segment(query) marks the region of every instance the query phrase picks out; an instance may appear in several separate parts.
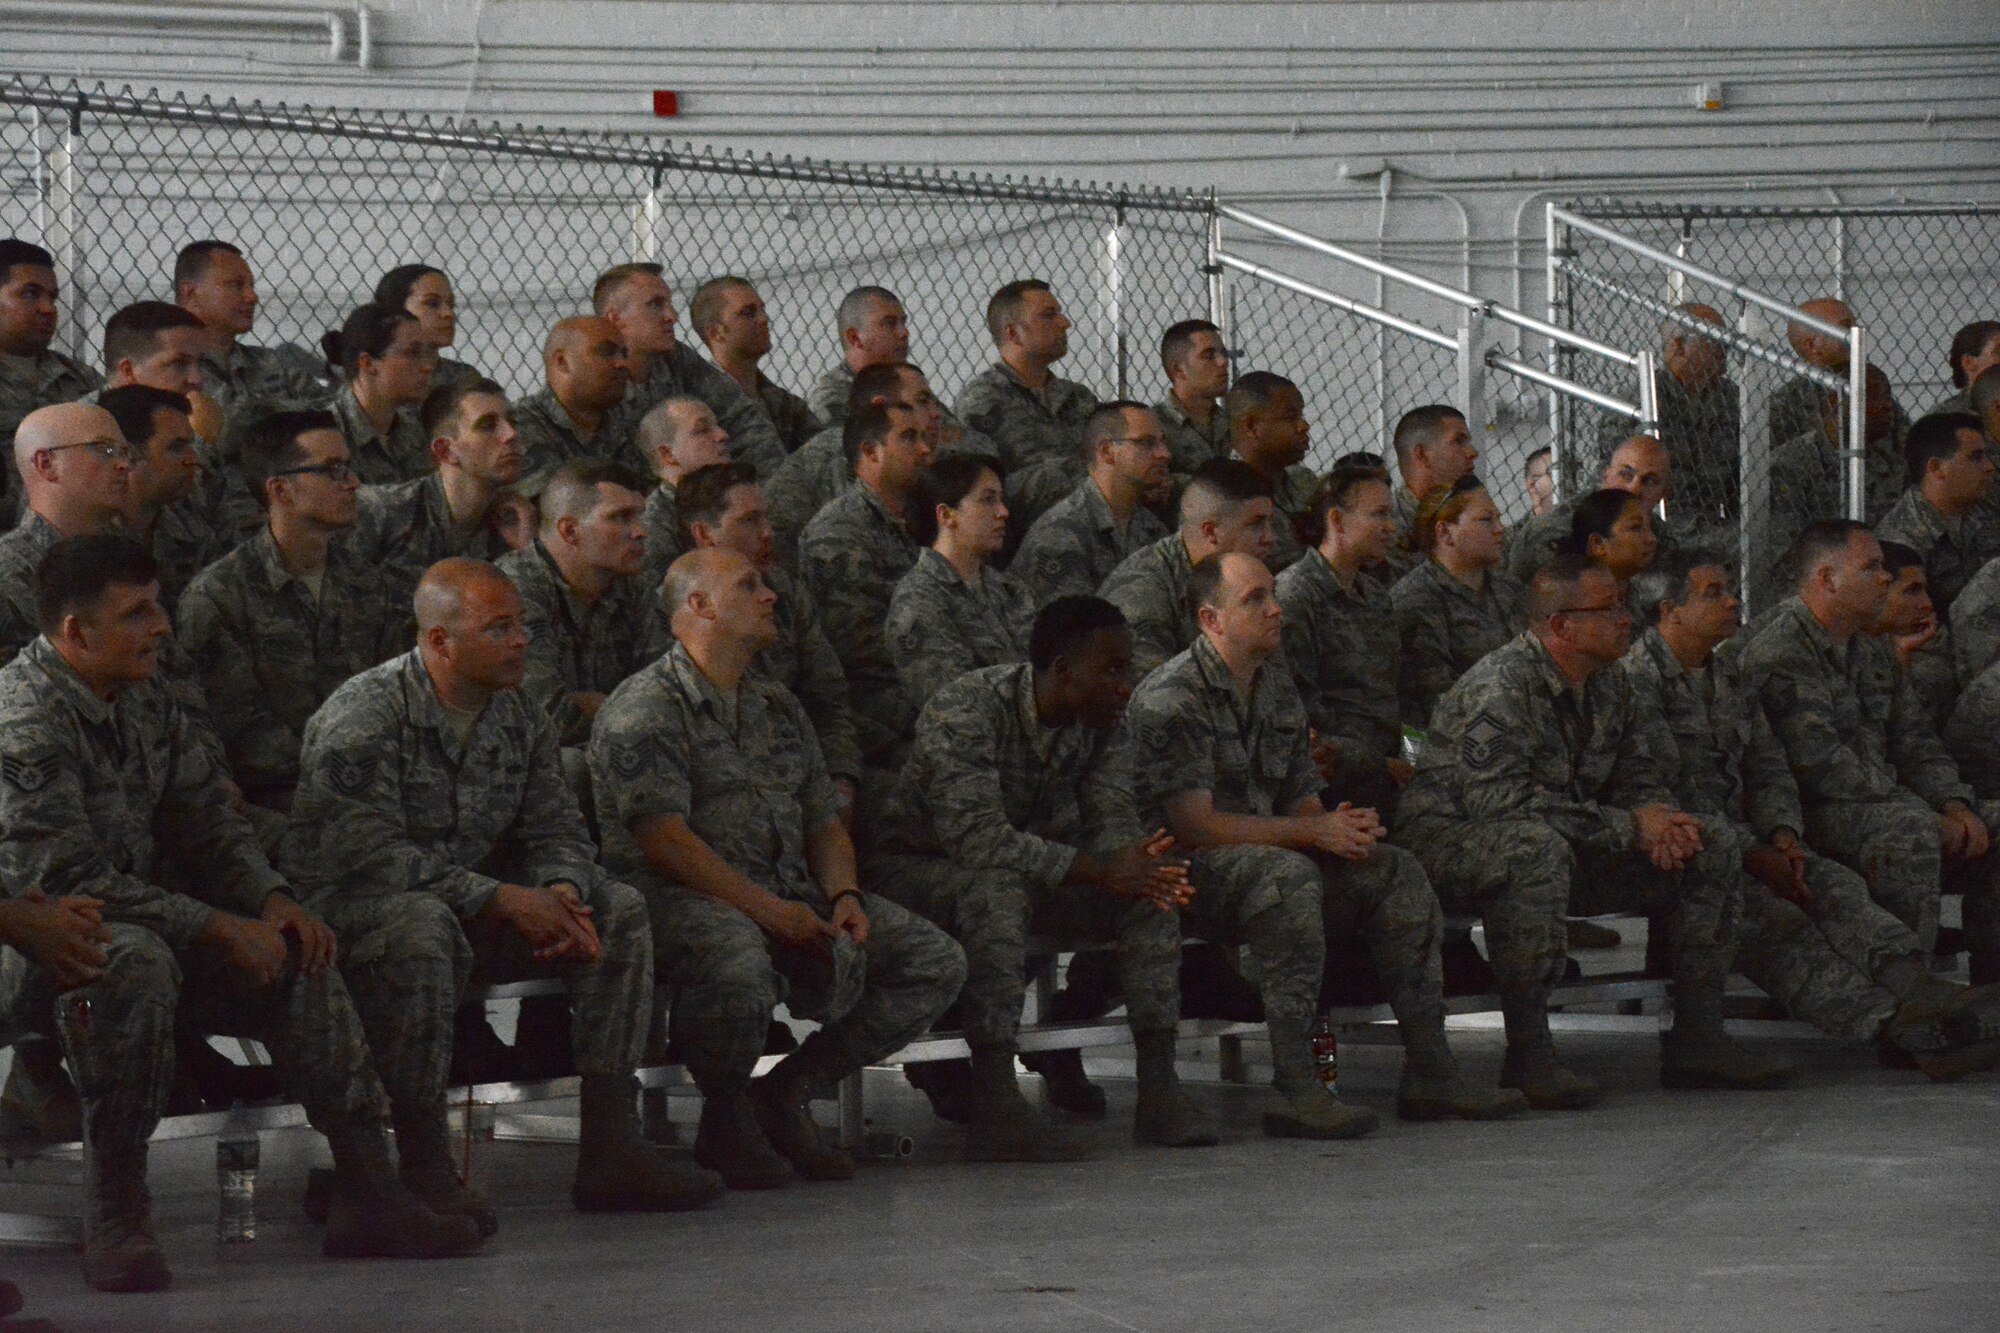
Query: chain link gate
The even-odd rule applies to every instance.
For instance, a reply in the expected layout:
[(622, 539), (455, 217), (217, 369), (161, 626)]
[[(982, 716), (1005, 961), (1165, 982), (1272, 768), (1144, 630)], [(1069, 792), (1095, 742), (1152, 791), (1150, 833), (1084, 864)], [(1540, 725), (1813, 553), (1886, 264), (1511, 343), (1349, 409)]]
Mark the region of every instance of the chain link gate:
[(896, 290), (911, 315), (914, 358), (946, 396), (995, 359), (983, 322), (987, 298), (1003, 283), (1030, 275), (1049, 281), (1075, 324), (1062, 373), (1099, 391), (1148, 394), (1160, 377), (1153, 348), (1166, 325), (1210, 311), (1204, 262), (1211, 203), (1207, 196), (695, 152), (638, 137), (499, 128), (427, 118), (147, 97), (16, 79), (0, 83), (0, 233), (37, 240), (55, 253), (65, 289), (60, 345), (94, 365), (105, 318), (135, 299), (170, 299), (173, 256), (187, 241), (212, 235), (242, 246), (257, 276), (261, 300), (255, 342), (317, 345), (394, 265), (429, 262), (451, 275), (459, 306), (459, 340), (451, 351), (522, 395), (541, 385), (540, 343), (557, 318), (587, 311), (592, 279), (610, 264), (645, 259), (662, 263), (682, 309), (698, 283), (727, 272), (757, 283), (771, 312), (775, 344), (764, 371), (799, 394), (840, 357), (833, 313), (843, 293), (866, 282)]

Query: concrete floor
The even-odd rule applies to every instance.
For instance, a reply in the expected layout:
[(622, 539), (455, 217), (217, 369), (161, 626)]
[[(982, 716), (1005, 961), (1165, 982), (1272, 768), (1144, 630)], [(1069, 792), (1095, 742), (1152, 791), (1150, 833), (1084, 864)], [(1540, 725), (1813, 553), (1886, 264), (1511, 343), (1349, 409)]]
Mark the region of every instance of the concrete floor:
[[(503, 1230), (481, 1257), (435, 1264), (324, 1262), (297, 1205), (312, 1135), (266, 1134), (258, 1241), (225, 1249), (214, 1243), (213, 1153), (205, 1142), (162, 1145), (152, 1175), (176, 1289), (156, 1298), (90, 1294), (70, 1253), (18, 1251), (0, 1256), (0, 1270), (27, 1291), (30, 1311), (70, 1329), (497, 1329), (850, 1330), (1595, 1330), (1985, 1330), (2000, 1327), (2000, 1075), (1941, 1088), (1825, 1042), (1787, 1043), (1812, 1065), (1802, 1088), (1770, 1094), (1666, 1094), (1656, 1087), (1653, 1037), (1637, 1030), (1566, 1034), (1563, 1049), (1611, 1089), (1604, 1106), (1586, 1114), (1539, 1114), (1496, 1125), (1405, 1126), (1391, 1120), (1373, 1139), (1331, 1146), (1261, 1139), (1257, 1090), (1216, 1084), (1200, 1090), (1227, 1124), (1226, 1145), (1207, 1151), (1136, 1150), (1125, 1137), (1132, 1087), (1114, 1080), (1103, 1158), (1079, 1165), (1005, 1167), (954, 1162), (955, 1138), (894, 1075), (871, 1075), (871, 1116), (918, 1136), (912, 1161), (866, 1165), (858, 1181), (730, 1197), (705, 1214), (660, 1218), (580, 1218), (567, 1206), (567, 1147), (511, 1142), (482, 1147), (478, 1170), (503, 1206)], [(1398, 1059), (1392, 1048), (1344, 1045), (1343, 1086), (1350, 1099), (1390, 1112)], [(72, 1205), (58, 1166), (37, 1162), (6, 1175), (12, 1202)], [(1469, 1066), (1488, 1077), (1498, 1069), (1500, 1034), (1481, 1025), (1454, 1033)]]

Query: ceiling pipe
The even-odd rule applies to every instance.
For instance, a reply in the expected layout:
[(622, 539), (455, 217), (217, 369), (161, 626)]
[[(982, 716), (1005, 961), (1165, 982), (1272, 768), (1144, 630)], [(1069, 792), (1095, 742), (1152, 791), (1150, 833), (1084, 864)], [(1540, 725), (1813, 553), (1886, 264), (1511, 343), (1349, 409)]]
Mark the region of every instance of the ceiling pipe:
[(328, 59), (335, 62), (350, 60), (359, 68), (371, 69), (374, 52), (373, 16), (366, 6), (358, 4), (349, 9), (308, 9), (252, 4), (219, 5), (160, 3), (123, 3), (118, 0), (0, 0), (0, 20), (16, 18), (106, 22), (138, 29), (249, 30), (300, 30), (326, 33)]

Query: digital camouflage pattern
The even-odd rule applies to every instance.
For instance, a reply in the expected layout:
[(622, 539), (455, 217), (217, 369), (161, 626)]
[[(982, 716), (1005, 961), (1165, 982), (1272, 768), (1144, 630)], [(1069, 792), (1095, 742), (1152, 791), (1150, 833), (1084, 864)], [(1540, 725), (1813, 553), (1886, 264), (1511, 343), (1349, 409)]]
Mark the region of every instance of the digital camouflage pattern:
[(1165, 526), (1145, 505), (1136, 507), (1121, 534), (1107, 502), (1094, 481), (1087, 476), (1073, 491), (1034, 521), (1027, 531), (1007, 571), (1025, 586), (1037, 606), (1044, 606), (1062, 596), (1095, 595), (1116, 568), (1137, 551), (1170, 535)]
[(1192, 569), (1185, 544), (1178, 533), (1171, 533), (1136, 550), (1115, 568), (1098, 590), (1098, 595), (1119, 608), (1134, 636), (1134, 673), (1142, 677), (1186, 649), (1199, 637), (1188, 593)]
[(2000, 536), (1989, 529), (1978, 511), (1948, 519), (1917, 487), (1904, 491), (1874, 529), (1879, 540), (1898, 542), (1915, 550), (1923, 561), (1930, 597), (1940, 616), (1945, 615), (1973, 577), (2000, 551)]
[(0, 468), (0, 517), (13, 513), (21, 484), (12, 460), (14, 438), (22, 419), (41, 407), (76, 401), (94, 393), (103, 385), (102, 376), (86, 365), (52, 348), (31, 359), (0, 352), (0, 441), (5, 444), (4, 468)]
[(550, 716), (562, 747), (581, 747), (589, 741), (590, 723), (571, 696), (590, 693), (608, 694), (650, 658), (665, 650), (663, 617), (657, 611), (658, 589), (640, 576), (616, 579), (595, 603), (587, 604), (569, 587), (539, 538), (532, 545), (502, 557), (496, 563), (520, 592), (530, 639), (527, 673), (520, 690)]
[(1398, 641), (1398, 694), (1403, 723), (1422, 731), (1438, 698), (1481, 658), (1500, 647), (1523, 629), (1526, 589), (1498, 565), (1485, 571), (1485, 587), (1475, 591), (1445, 570), (1436, 560), (1427, 558), (1393, 584), (1390, 593)]
[(916, 713), (905, 695), (885, 626), (889, 604), (898, 582), (915, 564), (920, 551), (902, 522), (870, 488), (858, 485), (846, 490), (807, 525), (799, 545), (800, 582), (819, 606), (824, 628), (845, 674), (863, 759), (872, 766), (892, 769), (898, 765)]
[(777, 597), (778, 642), (760, 654), (755, 667), (791, 692), (804, 709), (819, 742), (830, 775), (859, 782), (863, 773), (863, 763), (845, 674), (827, 633), (816, 601), (796, 579), (782, 570), (773, 568), (761, 575)]
[[(523, 483), (545, 482), (550, 473), (565, 463), (582, 459), (604, 459), (631, 466), (638, 462), (631, 434), (637, 418), (614, 408), (605, 414), (596, 432), (586, 435), (550, 389), (544, 388), (515, 403), (515, 422), (522, 459), (520, 474)], [(651, 475), (651, 465), (642, 465), (642, 475)]]
[(1096, 395), (1086, 387), (1053, 374), (1041, 390), (1030, 389), (1006, 364), (996, 362), (967, 381), (952, 408), (966, 426), (991, 440), (1007, 473), (1007, 501), (1023, 523), (1030, 523), (1059, 501), (1084, 477), (1082, 443), (1084, 426), (1099, 402)]
[(399, 408), (386, 432), (378, 431), (363, 412), (353, 393), (344, 389), (334, 394), (330, 405), (349, 450), (353, 470), (363, 484), (387, 484), (417, 479), (435, 470), (436, 466), (415, 407)]
[(982, 569), (975, 583), (967, 583), (935, 549), (926, 549), (897, 585), (888, 607), (885, 634), (909, 707), (915, 714), (944, 686), (973, 669), (1025, 661), (1036, 605), (1022, 585), (998, 569)]
[(1399, 698), (1400, 648), (1394, 605), (1389, 588), (1366, 572), (1357, 575), (1352, 588), (1343, 587), (1325, 558), (1314, 549), (1277, 578), (1276, 591), (1283, 610), (1284, 658), (1310, 723), (1321, 739), (1338, 745), (1337, 765), (1331, 784), (1335, 789), (1379, 787), (1386, 783), (1386, 762), (1401, 755), (1401, 719)]
[(1151, 407), (1162, 426), (1170, 455), (1170, 471), (1178, 485), (1184, 485), (1201, 465), (1213, 459), (1229, 457), (1232, 452), (1227, 414), (1220, 403), (1216, 405), (1206, 428), (1197, 425), (1170, 394)]

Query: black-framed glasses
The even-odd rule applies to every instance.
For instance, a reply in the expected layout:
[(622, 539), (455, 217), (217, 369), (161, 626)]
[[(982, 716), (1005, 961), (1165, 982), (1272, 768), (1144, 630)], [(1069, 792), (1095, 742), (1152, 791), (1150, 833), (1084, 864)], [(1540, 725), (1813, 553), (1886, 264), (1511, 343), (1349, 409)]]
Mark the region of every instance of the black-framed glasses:
[(72, 449), (87, 449), (95, 451), (105, 461), (115, 463), (122, 462), (130, 464), (135, 460), (135, 454), (129, 445), (122, 442), (97, 440), (51, 446), (47, 446), (42, 452), (54, 453)]
[(356, 476), (350, 460), (337, 460), (324, 463), (296, 467), (282, 470), (272, 475), (280, 477), (306, 474), (322, 476), (329, 481), (338, 484)]

